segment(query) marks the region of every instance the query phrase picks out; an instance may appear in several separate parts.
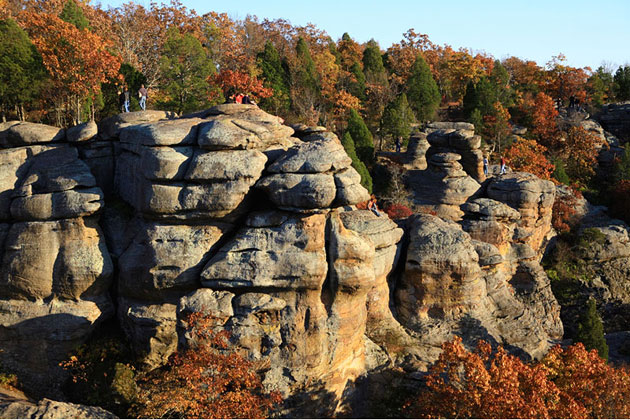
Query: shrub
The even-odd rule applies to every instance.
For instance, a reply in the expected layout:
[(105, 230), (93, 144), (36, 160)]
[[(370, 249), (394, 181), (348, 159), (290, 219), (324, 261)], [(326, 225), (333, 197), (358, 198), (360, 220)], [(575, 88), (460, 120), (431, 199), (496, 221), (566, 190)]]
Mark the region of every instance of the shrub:
[(408, 207), (401, 204), (395, 203), (385, 207), (384, 210), (390, 218), (394, 220), (407, 218), (413, 214), (413, 211)]
[(554, 202), (552, 212), (552, 225), (555, 230), (560, 233), (565, 233), (571, 231), (572, 220), (576, 212), (575, 208), (576, 202), (576, 198), (572, 195), (561, 195), (563, 196), (558, 196)]
[(194, 312), (185, 321), (190, 327), (194, 345), (187, 350), (175, 353), (163, 369), (159, 369), (146, 376), (139, 384), (141, 388), (139, 410), (139, 417), (162, 418), (267, 418), (275, 404), (281, 403), (280, 395), (276, 393), (267, 394), (263, 390), (261, 379), (254, 369), (254, 364), (237, 353), (228, 349), (228, 333), (224, 331), (216, 333), (211, 330), (212, 318)]
[(613, 368), (594, 351), (589, 352), (579, 343), (566, 349), (556, 346), (539, 362), (525, 363), (515, 356), (508, 354), (500, 345), (494, 354), (490, 345), (481, 340), (473, 353), (463, 347), (461, 338), (456, 337), (453, 341), (442, 344), (443, 351), (436, 363), (430, 367), (425, 386), (414, 399), (408, 401), (404, 407), (407, 415), (424, 418), (584, 418), (603, 418), (626, 417), (630, 414), (630, 374), (626, 368)]

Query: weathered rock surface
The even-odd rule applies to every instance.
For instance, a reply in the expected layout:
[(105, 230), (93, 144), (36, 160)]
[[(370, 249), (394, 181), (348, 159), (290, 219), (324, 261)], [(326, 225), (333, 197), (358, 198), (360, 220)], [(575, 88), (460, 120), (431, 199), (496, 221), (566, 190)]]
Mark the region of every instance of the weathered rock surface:
[(407, 184), (410, 190), (413, 203), (417, 209), (434, 211), (441, 217), (453, 220), (460, 220), (464, 213), (458, 207), (463, 204), (480, 189), (480, 184), (468, 175), (463, 169), (459, 161), (461, 157), (453, 153), (438, 153), (431, 156), (428, 163), (428, 168), (423, 171), (409, 171), (407, 175)]
[(427, 130), (429, 133), (427, 137), (428, 142), (431, 146), (426, 153), (426, 158), (430, 160), (431, 156), (442, 153), (455, 153), (461, 156), (461, 164), (464, 171), (478, 182), (482, 182), (486, 179), (483, 170), (483, 154), (480, 149), (481, 145), (481, 137), (474, 135), (474, 125), (467, 123), (448, 123), (455, 128), (443, 129), (432, 128), (430, 124)]
[(59, 419), (63, 418), (70, 419), (108, 419), (119, 418), (112, 413), (101, 408), (51, 400), (45, 398), (39, 401), (33, 401), (28, 398), (22, 393), (14, 390), (6, 389), (0, 389), (0, 418), (7, 419), (16, 418), (29, 419)]
[[(55, 395), (66, 375), (58, 365), (72, 350), (89, 336), (98, 322), (114, 313), (108, 293), (114, 269), (98, 221), (97, 214), (103, 206), (103, 195), (87, 165), (80, 160), (76, 149), (67, 144), (65, 130), (31, 123), (16, 123), (4, 132), (0, 152), (0, 267), (0, 348), (0, 362), (5, 369), (19, 374), (22, 383), (37, 394)], [(73, 141), (81, 141), (82, 137), (93, 136), (93, 127), (86, 126), (68, 131)]]
[(419, 132), (413, 134), (409, 139), (408, 145), (405, 154), (407, 161), (404, 166), (408, 169), (415, 170), (423, 170), (427, 168), (427, 164), (426, 153), (430, 146), (428, 142), (426, 133)]
[(618, 103), (605, 104), (599, 113), (595, 117), (604, 129), (618, 137), (625, 142), (630, 141), (630, 101)]

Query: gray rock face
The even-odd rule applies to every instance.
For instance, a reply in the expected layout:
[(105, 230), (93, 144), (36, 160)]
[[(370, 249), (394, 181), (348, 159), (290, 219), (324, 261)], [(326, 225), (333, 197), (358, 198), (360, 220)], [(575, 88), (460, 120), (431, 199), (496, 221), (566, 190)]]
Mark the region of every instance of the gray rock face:
[(45, 398), (39, 401), (33, 401), (27, 398), (23, 393), (11, 390), (0, 390), (0, 418), (5, 418), (56, 419), (64, 418), (81, 419), (110, 419), (119, 418), (112, 413), (98, 407), (89, 406), (51, 400)]
[(605, 130), (615, 135), (624, 141), (630, 141), (630, 101), (618, 103), (606, 104), (602, 107), (601, 111), (595, 118)]
[[(108, 294), (113, 272), (113, 266), (96, 215), (103, 206), (103, 195), (87, 165), (80, 160), (76, 149), (66, 143), (65, 130), (31, 123), (12, 124), (0, 137), (5, 140), (0, 146), (9, 147), (0, 150), (0, 221), (0, 303), (0, 363), (8, 370), (18, 373), (23, 384), (36, 394), (55, 395), (66, 375), (58, 365), (72, 350), (89, 336), (96, 324), (114, 312)], [(73, 141), (81, 141), (95, 133), (80, 132), (94, 130), (87, 125), (68, 132)]]
[(406, 157), (408, 162), (405, 166), (409, 169), (416, 170), (423, 170), (427, 168), (426, 153), (430, 146), (428, 142), (426, 133), (416, 133), (410, 137), (406, 152)]
[(441, 129), (437, 129), (430, 126), (427, 130), (429, 133), (427, 137), (428, 142), (431, 146), (426, 153), (426, 158), (429, 159), (435, 154), (448, 153), (455, 153), (461, 156), (461, 163), (464, 170), (467, 174), (479, 182), (483, 182), (486, 179), (483, 171), (483, 154), (480, 149), (481, 143), (481, 137), (474, 135), (474, 125), (466, 123), (449, 123), (458, 128)]
[(83, 123), (73, 127), (69, 128), (66, 133), (67, 141), (71, 143), (76, 143), (88, 141), (94, 138), (98, 133), (98, 126), (92, 119), (91, 121)]
[(459, 207), (480, 190), (480, 184), (465, 173), (459, 161), (461, 156), (451, 153), (439, 153), (431, 156), (427, 169), (423, 171), (409, 171), (407, 175), (407, 184), (411, 192), (414, 206), (418, 211), (434, 211), (441, 217), (453, 220), (460, 220), (463, 214)]

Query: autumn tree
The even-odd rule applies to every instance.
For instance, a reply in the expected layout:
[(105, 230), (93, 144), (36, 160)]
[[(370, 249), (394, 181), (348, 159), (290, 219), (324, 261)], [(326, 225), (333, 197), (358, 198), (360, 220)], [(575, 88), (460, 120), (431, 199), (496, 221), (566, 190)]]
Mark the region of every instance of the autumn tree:
[(41, 85), (46, 76), (46, 71), (43, 65), (41, 56), (24, 31), (12, 19), (0, 20), (0, 111), (3, 121), (6, 121), (6, 115), (11, 108), (16, 108), (19, 120), (25, 120), (24, 105), (30, 103), (36, 99), (40, 91)]
[(212, 320), (195, 312), (187, 320), (187, 324), (191, 326), (193, 340), (190, 347), (171, 356), (166, 367), (150, 373), (140, 384), (139, 418), (267, 418), (274, 407), (282, 401), (278, 393), (265, 393), (260, 377), (255, 370), (255, 365), (236, 352), (229, 349), (229, 335), (225, 332), (215, 333), (212, 329)]
[(63, 120), (61, 116), (62, 107), (69, 104), (74, 110), (74, 123), (78, 123), (82, 120), (81, 111), (81, 101), (97, 96), (101, 90), (101, 84), (111, 79), (116, 78), (120, 67), (120, 60), (108, 51), (109, 43), (87, 29), (80, 30), (72, 24), (68, 23), (53, 15), (42, 13), (24, 12), (23, 17), (24, 26), (41, 55), (45, 66), (50, 76), (50, 88), (48, 92), (56, 103), (58, 116), (57, 123), (63, 125)]
[(409, 103), (415, 113), (417, 120), (421, 122), (427, 121), (433, 118), (440, 102), (440, 96), (437, 85), (434, 80), (430, 69), (422, 55), (418, 55), (414, 64), (411, 69), (411, 73), (406, 85), (406, 92)]
[(596, 146), (598, 141), (597, 137), (583, 128), (579, 127), (571, 127), (568, 132), (562, 148), (561, 155), (566, 165), (566, 170), (571, 180), (580, 186), (586, 186), (593, 175), (595, 175), (595, 167), (597, 160)]
[(348, 131), (342, 137), (341, 142), (346, 152), (352, 161), (352, 167), (358, 172), (361, 177), (361, 185), (367, 189), (371, 194), (373, 186), (372, 183), (372, 179), (368, 170), (364, 163), (359, 159), (356, 152), (354, 140)]
[(390, 135), (393, 139), (399, 138), (402, 140), (407, 140), (411, 132), (411, 124), (415, 122), (413, 111), (408, 103), (406, 95), (403, 93), (385, 107), (381, 121), (381, 135), (384, 136)]
[(177, 28), (171, 28), (163, 48), (163, 52), (160, 63), (160, 70), (162, 77), (160, 86), (166, 96), (160, 100), (159, 106), (181, 113), (197, 111), (208, 105), (211, 87), (206, 81), (215, 71), (213, 64), (199, 40), (190, 34), (181, 34)]
[(582, 313), (578, 322), (578, 327), (577, 332), (574, 338), (574, 341), (583, 343), (587, 350), (596, 350), (601, 358), (608, 361), (608, 347), (604, 335), (604, 330), (601, 318), (597, 311), (596, 301), (593, 299), (589, 299), (586, 310)]
[(286, 111), (289, 108), (290, 102), (289, 77), (288, 66), (281, 58), (278, 52), (272, 42), (266, 42), (264, 50), (257, 55), (257, 61), (258, 65), (261, 70), (261, 76), (264, 81), (263, 83), (266, 88), (272, 89), (273, 94), (267, 98), (262, 99), (259, 105), (277, 115), (282, 111)]
[(475, 351), (467, 351), (462, 344), (461, 338), (457, 337), (452, 341), (443, 344), (442, 353), (429, 370), (425, 388), (421, 389), (416, 397), (405, 404), (406, 415), (419, 418), (608, 418), (627, 417), (630, 413), (630, 374), (626, 368), (613, 368), (594, 351), (588, 352), (581, 343), (563, 350), (560, 346), (554, 347), (541, 362), (525, 363), (515, 356), (509, 354), (500, 346), (494, 351), (488, 343), (480, 341)]
[(551, 180), (554, 169), (554, 165), (548, 161), (545, 155), (547, 149), (532, 139), (517, 137), (505, 151), (505, 158), (508, 164), (513, 170), (531, 173), (542, 179)]
[(554, 99), (562, 101), (567, 104), (571, 96), (578, 99), (584, 103), (586, 100), (586, 83), (588, 76), (585, 69), (576, 68), (565, 65), (566, 58), (563, 54), (555, 55), (546, 65), (546, 79), (545, 92)]
[(552, 98), (543, 92), (539, 92), (528, 107), (528, 112), (532, 117), (532, 122), (531, 131), (538, 139), (539, 143), (551, 150), (557, 150), (560, 146), (560, 133), (557, 121), (558, 112), (555, 108)]

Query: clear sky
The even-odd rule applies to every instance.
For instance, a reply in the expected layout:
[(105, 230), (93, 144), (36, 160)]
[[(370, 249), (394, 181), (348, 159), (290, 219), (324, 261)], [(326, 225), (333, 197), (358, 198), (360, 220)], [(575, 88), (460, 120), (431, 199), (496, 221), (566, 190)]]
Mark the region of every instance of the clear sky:
[[(588, 66), (595, 68), (605, 62), (615, 66), (630, 63), (630, 0), (572, 0), (531, 0), (527, 1), (495, 0), (378, 0), (317, 0), (313, 1), (237, 0), (210, 1), (204, 0), (181, 0), (185, 6), (202, 14), (212, 10), (227, 13), (231, 18), (242, 19), (249, 14), (272, 19), (283, 18), (298, 26), (312, 23), (337, 40), (346, 31), (357, 41), (364, 42), (372, 38), (376, 39), (383, 49), (400, 40), (407, 29), (414, 28), (416, 32), (428, 34), (432, 42), (487, 52), (500, 59), (511, 55), (534, 60), (543, 65), (555, 55), (562, 53), (566, 56), (570, 65), (579, 67)], [(121, 5), (126, 0), (100, 0), (104, 7)], [(147, 7), (150, 0), (133, 0)]]

